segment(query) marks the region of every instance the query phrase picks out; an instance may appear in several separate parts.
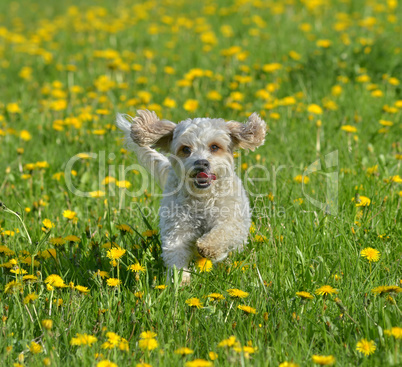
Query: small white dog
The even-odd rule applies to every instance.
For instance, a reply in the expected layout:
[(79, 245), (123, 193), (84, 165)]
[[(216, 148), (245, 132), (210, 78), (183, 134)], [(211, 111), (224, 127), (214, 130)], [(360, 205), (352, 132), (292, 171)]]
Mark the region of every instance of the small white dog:
[[(253, 150), (264, 143), (266, 132), (266, 123), (254, 112), (245, 124), (233, 121), (226, 122), (222, 119), (200, 118), (185, 120), (177, 124), (166, 120), (159, 120), (155, 112), (138, 110), (137, 117), (118, 114), (117, 125), (125, 134), (127, 147), (136, 153), (139, 161), (158, 181), (164, 192), (160, 210), (160, 229), (162, 244), (162, 257), (168, 269), (183, 269), (183, 283), (190, 281), (190, 275), (187, 271), (190, 262), (196, 253), (215, 262), (223, 261), (231, 250), (241, 251), (247, 241), (251, 220), (249, 201), (240, 179), (234, 172), (233, 151), (240, 148)], [(159, 148), (162, 152), (170, 153), (167, 157), (152, 148)]]

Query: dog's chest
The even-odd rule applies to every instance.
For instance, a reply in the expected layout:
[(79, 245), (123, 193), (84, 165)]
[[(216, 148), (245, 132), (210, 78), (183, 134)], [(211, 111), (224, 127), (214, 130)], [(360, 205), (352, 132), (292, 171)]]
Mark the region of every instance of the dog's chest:
[(188, 221), (188, 225), (201, 233), (205, 233), (211, 230), (214, 225), (219, 214), (218, 209), (213, 200), (207, 202), (199, 201), (194, 201), (183, 206), (183, 212), (185, 220)]

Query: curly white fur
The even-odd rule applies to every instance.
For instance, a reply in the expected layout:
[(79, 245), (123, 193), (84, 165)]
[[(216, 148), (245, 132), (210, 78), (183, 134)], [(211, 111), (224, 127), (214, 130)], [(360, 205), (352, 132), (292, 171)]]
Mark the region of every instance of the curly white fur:
[[(230, 251), (236, 250), (241, 251), (247, 239), (251, 222), (251, 216), (248, 198), (240, 180), (234, 172), (233, 151), (239, 148), (254, 149), (264, 143), (266, 131), (266, 124), (256, 113), (252, 114), (246, 124), (233, 121), (226, 122), (222, 119), (198, 118), (185, 120), (177, 124), (164, 120), (159, 120), (154, 112), (146, 111), (138, 111), (135, 118), (125, 115), (117, 114), (117, 125), (125, 133), (126, 147), (137, 154), (139, 162), (157, 179), (164, 191), (160, 209), (160, 228), (162, 243), (162, 256), (167, 267), (183, 269), (183, 282), (189, 281), (191, 275), (187, 272), (190, 261), (197, 253), (216, 262), (224, 260)], [(209, 178), (208, 183), (199, 188), (196, 173), (200, 171), (199, 162), (207, 162), (208, 167), (202, 170)], [(158, 147), (170, 153), (168, 158), (150, 146)]]

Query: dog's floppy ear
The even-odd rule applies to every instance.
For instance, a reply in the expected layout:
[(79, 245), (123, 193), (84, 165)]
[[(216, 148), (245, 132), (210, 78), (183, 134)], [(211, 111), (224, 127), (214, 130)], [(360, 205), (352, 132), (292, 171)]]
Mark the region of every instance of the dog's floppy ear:
[(151, 146), (162, 149), (166, 151), (169, 150), (170, 143), (173, 137), (173, 132), (176, 127), (176, 124), (167, 120), (159, 120), (155, 112), (147, 110), (138, 110), (137, 115), (132, 121), (130, 136), (134, 142), (140, 146)]
[(261, 119), (257, 113), (253, 113), (253, 114), (249, 116), (248, 120), (245, 124), (234, 121), (230, 121), (227, 123), (234, 146), (234, 149), (240, 148), (247, 149), (254, 151), (254, 149), (264, 144), (266, 132), (266, 125), (265, 121)]

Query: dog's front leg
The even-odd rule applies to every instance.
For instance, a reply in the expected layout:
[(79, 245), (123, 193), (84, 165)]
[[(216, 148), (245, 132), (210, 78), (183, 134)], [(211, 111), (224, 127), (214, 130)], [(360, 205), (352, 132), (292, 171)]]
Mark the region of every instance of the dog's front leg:
[(248, 228), (241, 223), (235, 223), (232, 221), (224, 221), (215, 225), (212, 229), (197, 240), (196, 244), (198, 252), (201, 256), (205, 257), (215, 262), (223, 261), (227, 256), (230, 250), (242, 250), (244, 241), (246, 241), (248, 233)]
[(182, 274), (182, 278), (181, 285), (191, 282), (190, 281), (189, 265), (194, 255), (193, 247), (189, 242), (187, 238), (183, 238), (178, 235), (174, 235), (167, 238), (162, 238), (162, 256), (165, 264), (168, 269), (168, 283), (172, 276), (175, 267), (179, 270), (183, 270)]

